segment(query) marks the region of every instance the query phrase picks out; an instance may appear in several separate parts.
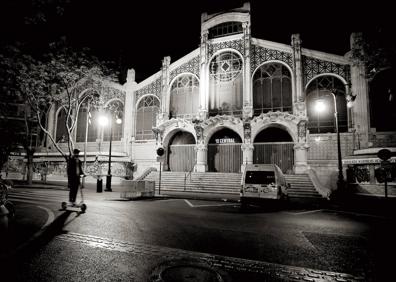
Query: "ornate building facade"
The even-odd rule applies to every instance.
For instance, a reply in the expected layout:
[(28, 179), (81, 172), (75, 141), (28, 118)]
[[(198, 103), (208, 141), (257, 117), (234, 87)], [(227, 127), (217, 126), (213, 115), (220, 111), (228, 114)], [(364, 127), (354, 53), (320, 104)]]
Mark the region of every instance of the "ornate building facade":
[[(81, 84), (81, 96), (88, 91), (98, 91), (105, 104), (117, 102), (122, 109), (124, 122), (113, 130), (113, 173), (121, 177), (127, 175), (132, 163), (135, 178), (151, 167), (160, 167), (155, 150), (161, 145), (165, 150), (163, 169), (172, 171), (223, 172), (241, 172), (246, 164), (259, 163), (275, 163), (286, 173), (313, 173), (323, 185), (334, 188), (337, 177), (337, 127), (340, 133), (341, 152), (344, 162), (344, 173), (348, 166), (358, 175), (365, 174), (366, 179), (355, 183), (367, 184), (365, 190), (378, 183), (374, 176), (374, 171), (380, 160), (370, 161), (371, 157), (382, 147), (396, 147), (395, 113), (395, 99), (391, 99), (395, 84), (391, 78), (395, 71), (389, 69), (379, 73), (372, 81), (367, 80), (364, 64), (352, 57), (352, 51), (343, 56), (303, 48), (299, 34), (292, 34), (290, 45), (263, 40), (251, 36), (250, 4), (230, 11), (211, 15), (203, 14), (201, 20), (201, 39), (199, 47), (173, 63), (170, 57), (164, 57), (161, 70), (139, 83), (135, 82), (135, 74), (133, 68), (128, 71), (127, 82), (123, 85), (110, 84), (103, 82)], [(84, 150), (86, 145), (88, 169), (98, 155), (101, 162), (106, 163), (109, 148), (108, 133), (84, 122), (88, 116), (87, 109), (81, 108), (81, 123), (76, 131), (77, 146)], [(50, 114), (48, 126), (59, 141), (62, 135), (57, 126), (61, 118), (58, 107), (54, 107)], [(313, 109), (318, 99), (328, 104), (327, 111), (320, 113)], [(359, 47), (359, 34), (351, 34), (351, 50)], [(47, 148), (47, 152), (41, 154), (41, 159), (53, 155), (48, 160), (54, 163), (56, 154)], [(380, 99), (390, 99), (386, 111), (382, 108)], [(338, 124), (335, 123), (334, 107), (338, 112)], [(346, 106), (353, 102), (352, 108)]]

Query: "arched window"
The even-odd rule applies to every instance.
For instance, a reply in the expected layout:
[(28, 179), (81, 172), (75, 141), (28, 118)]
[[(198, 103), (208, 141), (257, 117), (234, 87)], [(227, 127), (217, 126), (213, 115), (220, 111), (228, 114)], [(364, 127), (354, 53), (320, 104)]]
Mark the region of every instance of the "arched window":
[(87, 117), (88, 119), (88, 131), (87, 142), (92, 142), (96, 141), (97, 137), (97, 135), (98, 125), (93, 122), (96, 121), (97, 115), (97, 111), (93, 110), (91, 106), (88, 113), (88, 107), (86, 103), (83, 104), (82, 104), (79, 110), (78, 116), (76, 137), (76, 142), (85, 142), (86, 135)]
[(253, 78), (253, 99), (254, 115), (259, 115), (271, 111), (292, 112), (292, 97), (291, 76), (289, 70), (283, 65), (279, 63), (272, 63), (270, 64), (266, 64), (260, 67), (256, 72)]
[(242, 114), (243, 100), (243, 80), (242, 76), (243, 62), (240, 56), (234, 52), (229, 51), (217, 54), (210, 63), (209, 102), (209, 116), (222, 115), (234, 115), (239, 116)]
[(56, 129), (56, 142), (59, 143), (67, 142), (68, 140), (68, 135), (66, 126), (65, 122), (67, 113), (64, 107), (60, 107), (62, 108), (58, 111)]
[(370, 100), (370, 115), (371, 127), (375, 127), (377, 131), (396, 131), (396, 96), (396, 83), (395, 79), (396, 75), (396, 71), (392, 69), (387, 69), (375, 75), (373, 79), (370, 84), (369, 98)]
[[(308, 128), (311, 133), (319, 133), (336, 132), (336, 128), (334, 112), (334, 99), (331, 93), (334, 93), (336, 98), (336, 103), (338, 114), (338, 124), (339, 132), (346, 132), (348, 129), (347, 111), (345, 93), (345, 86), (341, 80), (333, 76), (320, 76), (311, 82), (308, 86), (306, 93), (306, 101), (308, 120)], [(323, 101), (326, 106), (325, 110), (321, 112), (317, 111), (315, 104), (319, 99)]]
[[(103, 136), (103, 140), (105, 141), (109, 141), (110, 139), (110, 130), (112, 133), (112, 141), (120, 141), (123, 135), (123, 125), (124, 119), (123, 121), (124, 106), (122, 102), (118, 100), (113, 100), (115, 101), (110, 102), (106, 107), (107, 112), (109, 112), (111, 120), (111, 129), (109, 126), (108, 129), (109, 130), (105, 130)], [(121, 122), (117, 122), (118, 119)]]
[(191, 117), (198, 112), (199, 106), (199, 84), (198, 80), (194, 75), (180, 75), (171, 85), (170, 98), (170, 117)]
[(146, 140), (155, 138), (152, 128), (156, 125), (156, 117), (160, 110), (160, 103), (156, 96), (149, 95), (141, 99), (137, 107), (136, 128), (136, 140)]

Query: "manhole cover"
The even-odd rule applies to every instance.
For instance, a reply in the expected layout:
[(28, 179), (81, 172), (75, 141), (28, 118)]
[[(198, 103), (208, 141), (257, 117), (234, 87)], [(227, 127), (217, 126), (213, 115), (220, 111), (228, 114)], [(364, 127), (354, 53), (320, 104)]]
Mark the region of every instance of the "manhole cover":
[(154, 270), (151, 276), (151, 281), (156, 282), (225, 282), (229, 279), (224, 279), (227, 275), (223, 274), (201, 262), (185, 261), (170, 261), (163, 263)]

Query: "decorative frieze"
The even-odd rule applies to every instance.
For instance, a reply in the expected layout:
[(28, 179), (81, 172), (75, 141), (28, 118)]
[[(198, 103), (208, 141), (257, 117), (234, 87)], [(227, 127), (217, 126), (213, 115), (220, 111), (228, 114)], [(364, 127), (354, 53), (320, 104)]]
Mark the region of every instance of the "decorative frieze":
[(238, 51), (243, 55), (245, 55), (245, 50), (244, 45), (245, 47), (244, 41), (243, 39), (239, 39), (237, 40), (233, 40), (227, 41), (211, 44), (209, 44), (209, 57), (210, 57), (219, 50), (228, 48), (237, 50)]
[(170, 76), (170, 81), (172, 81), (178, 74), (185, 73), (192, 73), (199, 77), (200, 70), (199, 66), (200, 60), (199, 61), (199, 56), (197, 56), (182, 65), (171, 71)]
[(293, 60), (292, 53), (290, 53), (278, 50), (270, 49), (255, 45), (251, 44), (251, 73), (253, 73), (256, 68), (262, 64), (267, 61), (276, 60), (284, 62), (290, 66), (292, 69), (293, 67)]
[(160, 97), (161, 91), (161, 78), (157, 78), (156, 80), (144, 87), (143, 88), (136, 91), (136, 100), (137, 100), (142, 96), (146, 94), (152, 94), (158, 96), (156, 97)]
[(341, 64), (309, 57), (305, 56), (302, 56), (303, 66), (304, 83), (305, 85), (313, 78), (318, 75), (326, 73), (331, 73), (336, 74), (342, 77), (349, 83), (351, 78), (350, 71), (350, 65)]
[(301, 121), (301, 117), (298, 117), (294, 115), (284, 112), (276, 111), (278, 112), (273, 112), (263, 113), (259, 116), (256, 117), (252, 119), (252, 123), (258, 123), (264, 121), (269, 121), (273, 122), (282, 121), (289, 121), (294, 123), (297, 124)]

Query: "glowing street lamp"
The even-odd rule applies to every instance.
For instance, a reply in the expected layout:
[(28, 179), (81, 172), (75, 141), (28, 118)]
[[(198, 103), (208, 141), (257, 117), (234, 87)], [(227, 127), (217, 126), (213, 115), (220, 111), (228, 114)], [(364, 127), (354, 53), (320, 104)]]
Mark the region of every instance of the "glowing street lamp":
[(110, 192), (112, 191), (111, 186), (111, 182), (112, 176), (111, 171), (111, 167), (112, 147), (112, 143), (113, 127), (112, 125), (114, 117), (116, 124), (122, 124), (122, 120), (118, 114), (114, 114), (116, 115), (114, 116), (110, 114), (110, 119), (106, 116), (104, 115), (99, 117), (98, 121), (101, 126), (104, 127), (108, 125), (109, 123), (110, 128), (110, 132), (109, 151), (108, 172), (106, 178), (106, 188), (104, 191)]
[[(337, 190), (340, 191), (343, 189), (344, 185), (344, 179), (342, 167), (342, 159), (340, 141), (340, 137), (338, 121), (338, 114), (335, 94), (333, 92), (329, 92), (333, 98), (334, 106), (334, 112), (335, 122), (336, 126), (335, 127), (337, 135), (337, 142), (338, 162), (338, 173)], [(326, 102), (322, 99), (318, 99), (315, 104), (315, 109), (318, 113), (318, 114), (325, 111), (327, 107), (327, 106)]]

